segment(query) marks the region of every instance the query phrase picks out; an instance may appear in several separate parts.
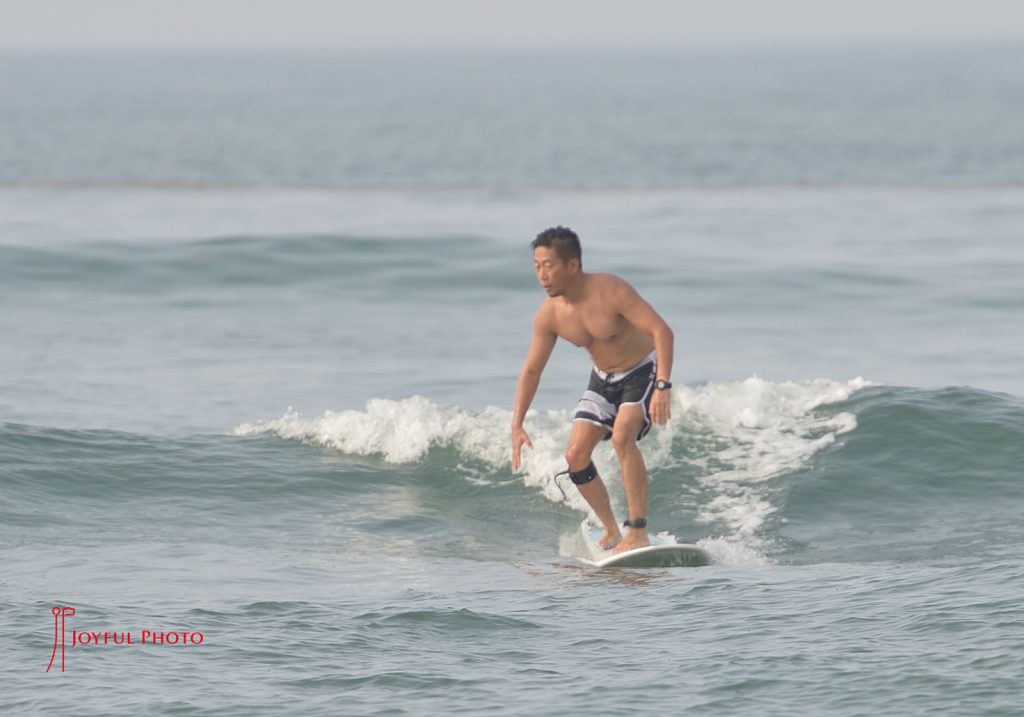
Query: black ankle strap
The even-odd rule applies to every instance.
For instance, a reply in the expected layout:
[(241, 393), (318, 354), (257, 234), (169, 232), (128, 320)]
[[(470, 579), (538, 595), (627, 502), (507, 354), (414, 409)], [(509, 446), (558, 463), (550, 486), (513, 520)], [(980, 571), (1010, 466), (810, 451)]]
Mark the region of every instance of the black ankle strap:
[(624, 521), (623, 527), (636, 528), (647, 528), (647, 519), (644, 517)]

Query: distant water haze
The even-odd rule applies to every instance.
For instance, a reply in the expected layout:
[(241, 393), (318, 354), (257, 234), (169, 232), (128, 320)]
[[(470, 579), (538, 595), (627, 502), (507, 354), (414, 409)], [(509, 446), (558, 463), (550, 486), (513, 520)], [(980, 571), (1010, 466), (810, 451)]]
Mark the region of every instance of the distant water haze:
[(881, 42), (989, 41), (1003, 39), (1024, 39), (1024, 20), (1014, 0), (976, 0), (970, 4), (948, 0), (863, 0), (859, 2), (800, 0), (729, 0), (712, 4), (690, 0), (639, 0), (626, 4), (612, 0), (522, 0), (516, 3), (439, 0), (426, 4), (408, 0), (296, 0), (286, 5), (270, 0), (182, 0), (173, 4), (142, 0), (95, 0), (87, 4), (66, 0), (8, 0), (0, 33), (0, 46), (58, 46), (165, 45), (250, 46), (327, 44), (337, 46), (475, 45), (479, 46), (545, 44), (567, 47), (591, 45), (729, 45), (794, 43)]

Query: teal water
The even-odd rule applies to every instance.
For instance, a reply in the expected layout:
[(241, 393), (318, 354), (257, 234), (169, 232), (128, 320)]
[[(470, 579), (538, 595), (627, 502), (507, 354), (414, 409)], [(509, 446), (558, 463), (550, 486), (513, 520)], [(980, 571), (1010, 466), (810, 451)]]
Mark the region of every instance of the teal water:
[[(484, 456), (491, 445), (473, 446), (473, 431), (502, 432), (494, 415), (428, 441), (421, 455), (387, 457), (370, 444), (339, 451), (331, 440), (353, 440), (351, 428), (305, 425), (302, 439), (263, 434), (160, 439), (110, 431), (65, 431), (6, 424), (0, 434), (5, 470), (3, 614), (16, 640), (8, 673), (9, 707), (45, 705), (63, 712), (129, 714), (142, 709), (239, 714), (311, 711), (354, 713), (618, 711), (631, 708), (710, 713), (919, 712), (1012, 714), (1020, 656), (1021, 533), (1015, 510), (1024, 489), (1008, 467), (1022, 460), (1024, 405), (1017, 398), (967, 389), (931, 391), (869, 387), (791, 420), (802, 441), (819, 441), (835, 416), (854, 416), (858, 425), (794, 469), (772, 475), (765, 463), (791, 457), (793, 447), (749, 444), (770, 427), (727, 432), (695, 402), (681, 416), (669, 450), (652, 462), (652, 522), (713, 551), (717, 564), (693, 570), (592, 571), (556, 549), (574, 531), (581, 513)], [(138, 630), (155, 623), (204, 632), (205, 643), (195, 649), (86, 647), (70, 649), (64, 675), (42, 673), (52, 641), (46, 630), (51, 603), (75, 605), (80, 628)], [(739, 385), (704, 388), (746, 396), (743, 411), (767, 409)], [(736, 507), (767, 507), (765, 521), (736, 520)], [(115, 674), (121, 684), (91, 693)], [(732, 510), (715, 511), (721, 499), (732, 499)]]
[[(853, 49), (690, 55), (552, 54), (273, 56), (3, 56), (0, 147), (0, 415), (0, 628), (6, 639), (0, 709), (13, 714), (622, 714), (1016, 714), (1021, 657), (1024, 386), (1020, 376), (1024, 201), (1016, 47), (882, 50), (864, 67)], [(511, 396), (541, 293), (531, 274), (528, 241), (541, 229), (559, 222), (581, 232), (587, 268), (624, 275), (658, 308), (677, 332), (673, 421), (644, 440), (654, 529), (707, 549), (714, 564), (694, 569), (595, 571), (579, 562), (575, 537), (588, 514), (570, 485), (557, 486), (571, 413), (589, 371), (585, 353), (558, 345), (526, 425), (535, 443), (518, 474), (507, 463)], [(132, 634), (135, 645), (75, 645), (53, 670), (54, 606), (73, 606), (66, 631)], [(142, 630), (203, 633), (202, 645), (139, 645)], [(594, 456), (622, 514), (620, 477), (608, 445)]]

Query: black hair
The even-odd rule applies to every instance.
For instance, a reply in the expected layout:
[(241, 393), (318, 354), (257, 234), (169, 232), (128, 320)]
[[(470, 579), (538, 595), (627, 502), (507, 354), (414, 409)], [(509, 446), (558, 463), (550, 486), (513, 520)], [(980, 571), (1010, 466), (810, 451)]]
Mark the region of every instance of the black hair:
[(567, 263), (572, 258), (576, 258), (582, 267), (582, 252), (578, 235), (569, 228), (559, 225), (545, 230), (538, 234), (531, 244), (532, 250), (541, 247), (552, 248), (563, 262)]

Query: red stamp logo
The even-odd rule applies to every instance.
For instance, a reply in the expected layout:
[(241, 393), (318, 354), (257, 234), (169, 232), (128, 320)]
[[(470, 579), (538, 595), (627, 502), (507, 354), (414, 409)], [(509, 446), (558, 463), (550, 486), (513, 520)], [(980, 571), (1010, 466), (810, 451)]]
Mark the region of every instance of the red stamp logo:
[(61, 672), (65, 672), (65, 617), (75, 615), (75, 609), (72, 607), (67, 607), (55, 606), (52, 611), (54, 622), (54, 636), (53, 649), (49, 663), (46, 669), (49, 673), (55, 659), (59, 640), (61, 657)]
[(70, 634), (70, 644), (67, 640), (66, 618), (77, 615), (75, 608), (68, 606), (54, 606), (51, 611), (53, 618), (54, 631), (53, 644), (50, 660), (45, 671), (49, 672), (54, 667), (59, 647), (61, 672), (66, 671), (66, 651), (80, 646), (116, 646), (129, 647), (150, 645), (155, 646), (195, 646), (203, 644), (205, 637), (202, 631), (180, 630), (147, 630), (135, 631), (127, 630), (113, 631), (107, 630), (102, 632), (71, 629)]

